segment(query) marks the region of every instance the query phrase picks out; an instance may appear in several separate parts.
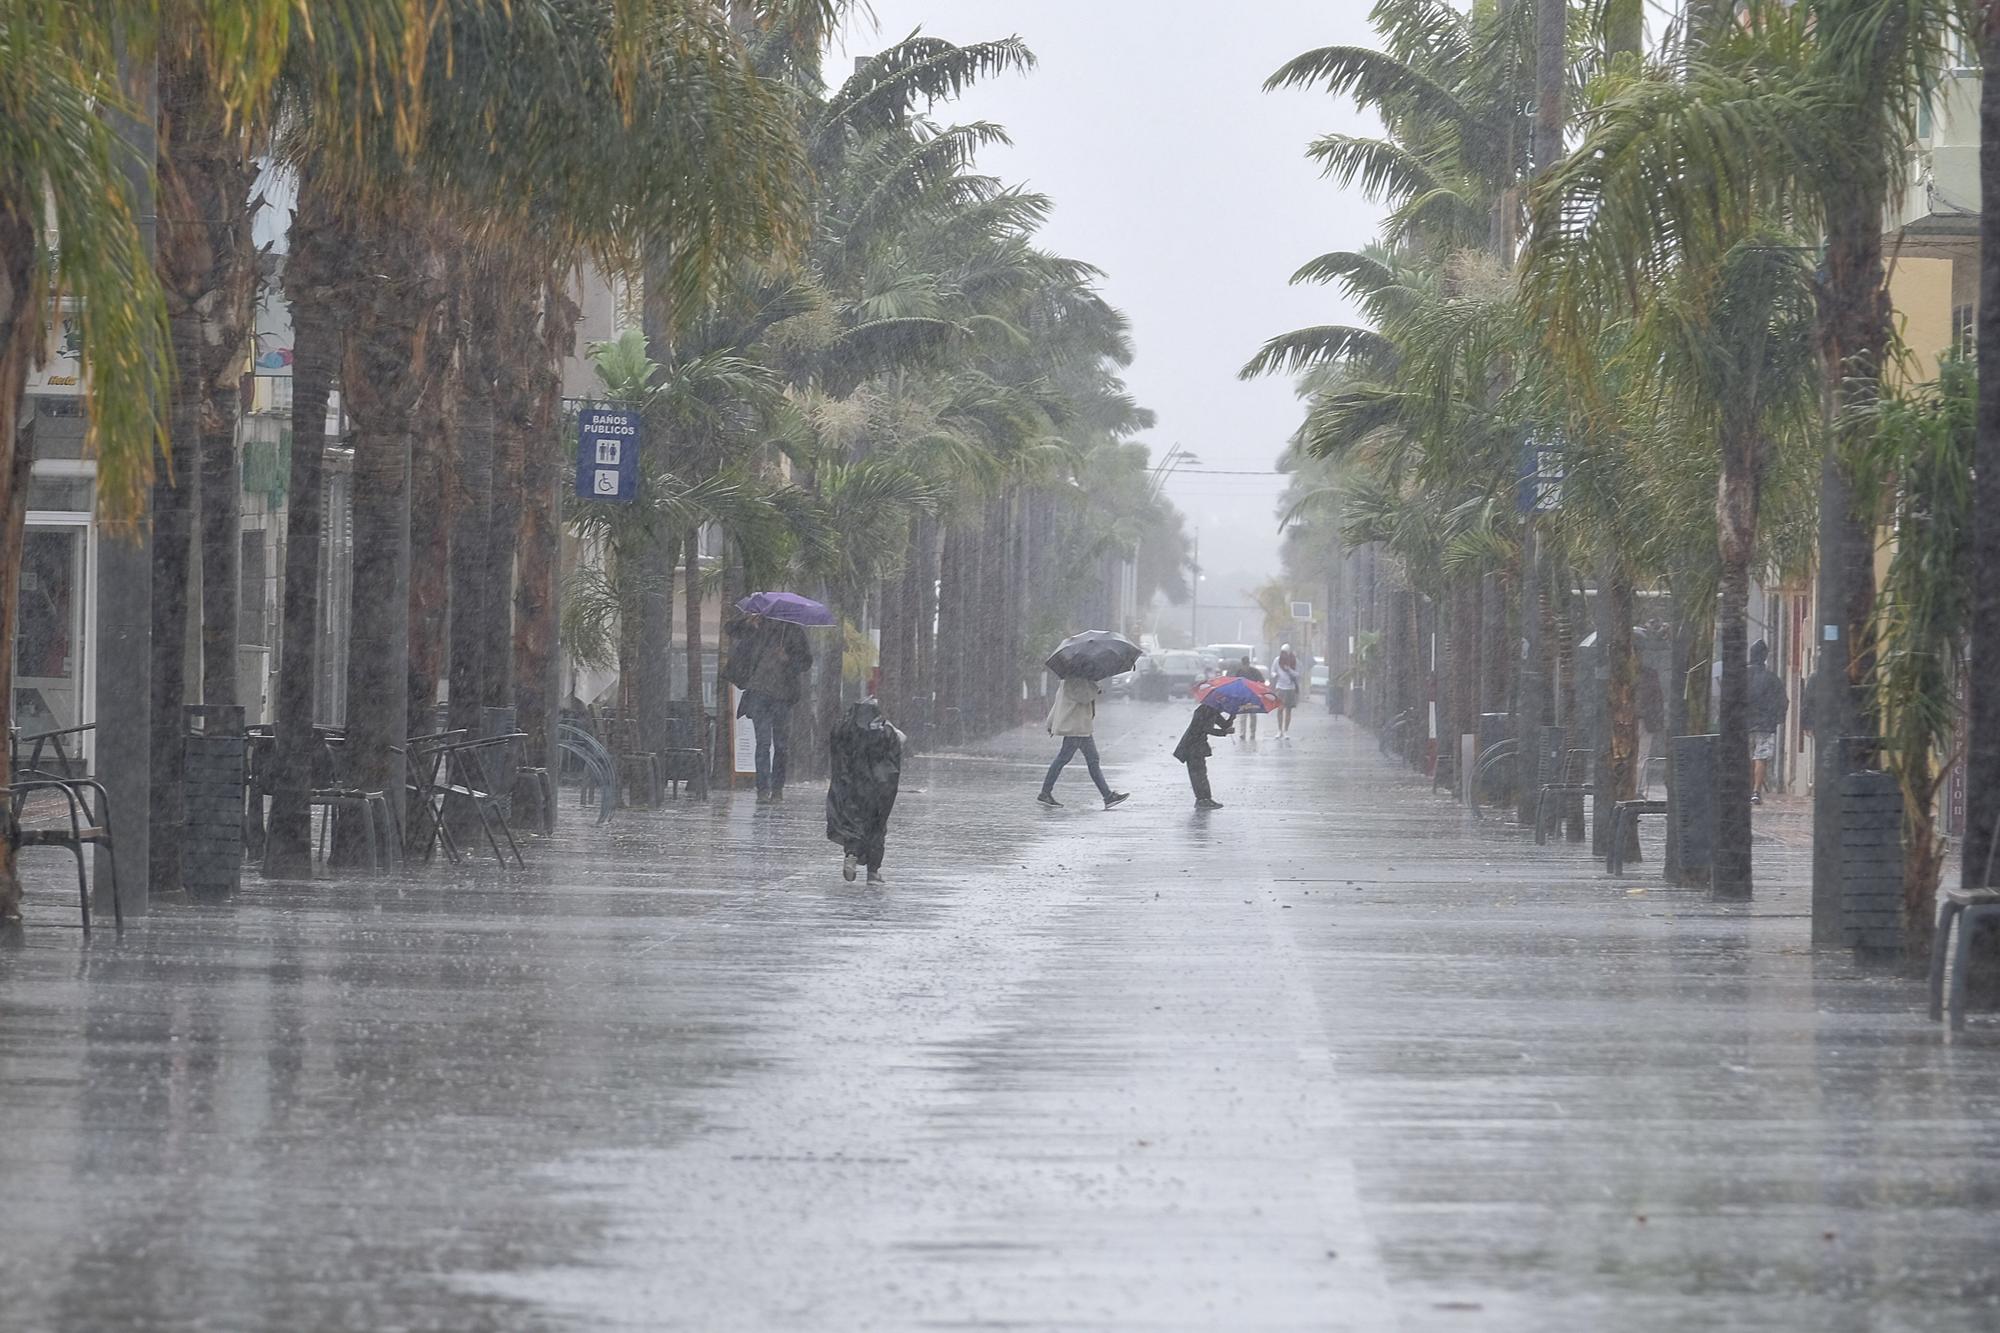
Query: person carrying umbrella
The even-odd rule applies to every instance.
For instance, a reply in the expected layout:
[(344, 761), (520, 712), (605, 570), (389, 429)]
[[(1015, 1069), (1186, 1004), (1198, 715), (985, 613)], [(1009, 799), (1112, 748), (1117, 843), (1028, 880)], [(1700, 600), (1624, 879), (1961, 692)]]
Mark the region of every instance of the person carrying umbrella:
[(852, 883), (859, 867), (866, 867), (868, 883), (882, 883), (881, 866), (885, 856), (887, 824), (898, 794), (904, 735), (881, 715), (878, 702), (871, 698), (851, 705), (845, 717), (832, 731), (830, 778), (827, 799), (827, 837), (844, 848), (843, 878)]
[(1233, 729), (1233, 719), (1206, 702), (1198, 705), (1187, 728), (1173, 753), (1175, 758), (1186, 765), (1197, 811), (1221, 809), (1223, 804), (1213, 799), (1206, 764), (1213, 752), (1209, 743), (1209, 737), (1228, 735)]
[(1282, 705), (1277, 694), (1261, 681), (1229, 676), (1197, 687), (1198, 706), (1173, 755), (1187, 766), (1197, 811), (1220, 809), (1223, 805), (1213, 799), (1205, 762), (1212, 754), (1207, 738), (1230, 734), (1237, 714), (1255, 715), (1278, 710)]
[(1277, 715), (1278, 737), (1281, 741), (1287, 739), (1292, 716), (1298, 701), (1302, 676), (1300, 659), (1287, 642), (1281, 646), (1280, 652), (1273, 665), (1273, 678), (1271, 682), (1281, 701), (1281, 708)]
[(1054, 796), (1054, 786), (1067, 763), (1080, 752), (1108, 810), (1129, 799), (1129, 794), (1113, 791), (1104, 777), (1093, 735), (1096, 704), (1102, 692), (1098, 681), (1132, 668), (1141, 652), (1135, 643), (1107, 631), (1090, 631), (1062, 641), (1044, 665), (1063, 682), (1052, 703), (1047, 722), (1049, 734), (1062, 737), (1062, 748), (1048, 769), (1037, 801), (1045, 806), (1057, 807), (1061, 804)]
[(791, 710), (803, 693), (803, 681), (814, 660), (801, 625), (833, 624), (831, 614), (816, 602), (789, 594), (757, 593), (739, 602), (724, 627), (732, 642), (724, 676), (743, 692), (736, 716), (752, 720), (755, 734), (754, 757), (758, 803), (781, 801), (786, 780)]

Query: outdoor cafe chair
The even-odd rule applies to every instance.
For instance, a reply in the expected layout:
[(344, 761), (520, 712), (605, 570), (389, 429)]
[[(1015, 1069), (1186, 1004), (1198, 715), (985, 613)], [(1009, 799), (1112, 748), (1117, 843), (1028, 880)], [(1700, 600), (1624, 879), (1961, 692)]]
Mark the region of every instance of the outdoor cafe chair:
[[(435, 759), (429, 770), (424, 808), (431, 827), (424, 855), (428, 860), (440, 844), (454, 864), (461, 855), (448, 827), (447, 806), (453, 799), (469, 803), (498, 862), (504, 866), (510, 851), (517, 866), (526, 866), (507, 820), (488, 760), (525, 739), (525, 733), (517, 732), (495, 737), (450, 741), (435, 746)], [(500, 840), (504, 837), (508, 851), (501, 850)]]
[[(91, 908), (83, 848), (93, 845), (103, 847), (115, 926), (122, 931), (122, 904), (117, 885), (111, 829), (110, 801), (103, 785), (94, 779), (37, 777), (7, 785), (7, 834), (17, 852), (28, 847), (60, 847), (68, 849), (76, 859), (82, 929), (87, 936), (91, 928)], [(67, 806), (67, 822), (50, 827), (25, 828), (23, 818), (28, 798), (40, 791), (60, 792)], [(94, 812), (89, 798), (97, 798)]]

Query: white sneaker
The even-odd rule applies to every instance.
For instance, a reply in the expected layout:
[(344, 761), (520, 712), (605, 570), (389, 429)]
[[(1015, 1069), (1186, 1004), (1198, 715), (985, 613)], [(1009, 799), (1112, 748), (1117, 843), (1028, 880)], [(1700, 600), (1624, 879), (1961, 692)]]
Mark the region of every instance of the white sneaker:
[(850, 853), (844, 857), (842, 869), (843, 879), (848, 882), (854, 882), (857, 876), (858, 861), (856, 856)]

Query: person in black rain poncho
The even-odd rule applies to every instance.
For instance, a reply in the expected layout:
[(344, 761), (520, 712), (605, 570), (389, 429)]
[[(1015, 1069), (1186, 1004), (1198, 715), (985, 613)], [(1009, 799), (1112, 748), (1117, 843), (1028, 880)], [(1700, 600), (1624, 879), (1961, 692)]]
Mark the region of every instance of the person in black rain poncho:
[(868, 883), (883, 883), (880, 868), (884, 858), (888, 820), (898, 794), (904, 735), (884, 718), (875, 699), (853, 704), (831, 734), (831, 772), (827, 803), (827, 837), (844, 847), (843, 878), (854, 881), (858, 866), (866, 866)]
[(1205, 763), (1212, 753), (1208, 738), (1231, 734), (1234, 720), (1205, 702), (1197, 707), (1189, 724), (1174, 752), (1174, 758), (1186, 764), (1197, 810), (1221, 809), (1223, 805), (1213, 799)]

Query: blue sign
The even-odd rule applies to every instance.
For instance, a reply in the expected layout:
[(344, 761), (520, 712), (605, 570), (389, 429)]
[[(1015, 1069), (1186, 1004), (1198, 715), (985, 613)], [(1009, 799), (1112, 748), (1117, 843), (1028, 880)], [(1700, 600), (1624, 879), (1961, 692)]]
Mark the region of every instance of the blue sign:
[(1533, 438), (1524, 441), (1517, 487), (1517, 508), (1522, 515), (1551, 513), (1560, 507), (1565, 476), (1563, 469), (1563, 441), (1559, 435), (1538, 440)]
[(576, 494), (583, 499), (627, 503), (636, 500), (641, 432), (640, 417), (636, 411), (593, 409), (580, 412), (576, 484)]

